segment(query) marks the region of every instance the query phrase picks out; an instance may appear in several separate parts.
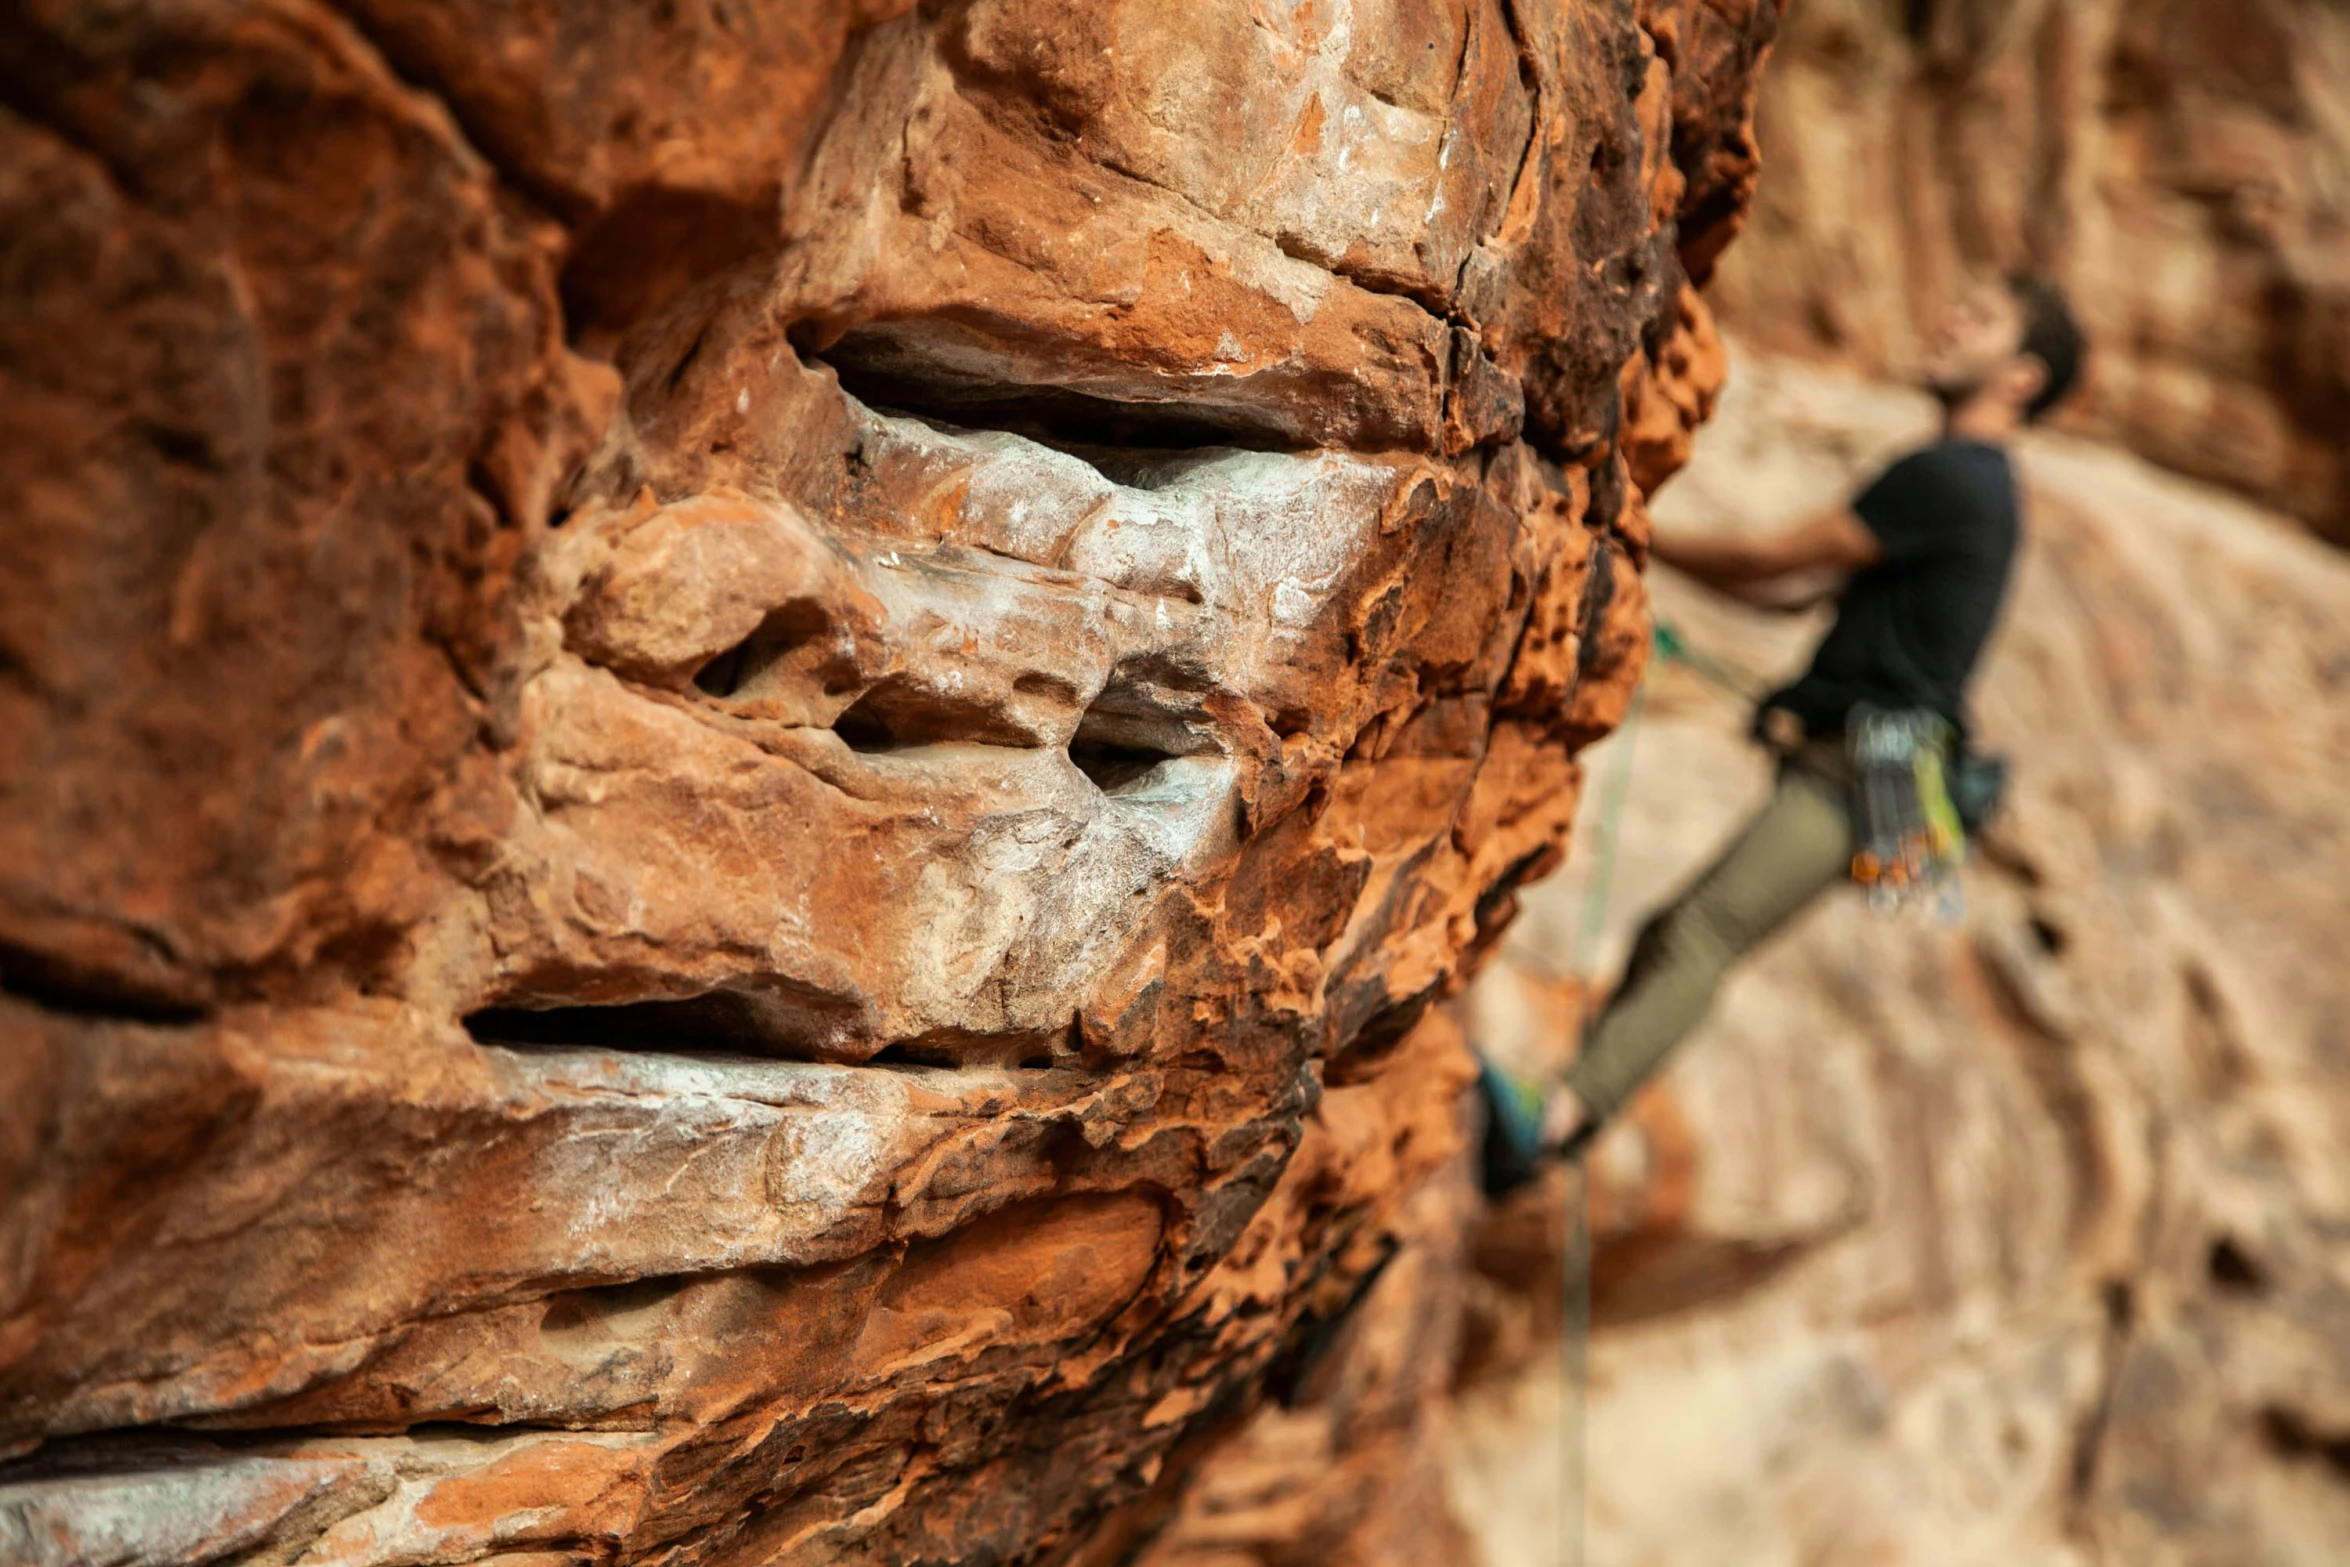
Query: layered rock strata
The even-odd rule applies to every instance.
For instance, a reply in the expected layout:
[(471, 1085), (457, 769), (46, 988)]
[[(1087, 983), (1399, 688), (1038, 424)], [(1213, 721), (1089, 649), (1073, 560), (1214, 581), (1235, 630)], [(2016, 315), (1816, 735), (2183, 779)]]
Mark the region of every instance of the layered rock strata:
[[(1185, 1535), (1194, 1479), (1269, 1388), (1300, 1400), (1381, 1281), (1410, 1278), (1456, 1205), (1466, 1050), (1443, 1006), (1563, 848), (1583, 745), (1617, 722), (1645, 652), (1642, 494), (1678, 461), (1722, 371), (1697, 295), (1754, 182), (1747, 114), (1774, 7), (1619, 3), (1062, 8), (1032, 1), (663, 7), (59, 1), (0, 18), (0, 473), (17, 509), (0, 554), (0, 1541), (27, 1562), (1107, 1562)], [(1413, 1430), (1426, 1380), (1373, 1376), (1366, 1430)], [(1356, 1434), (1366, 1491), (1413, 1462), (1414, 1443)]]

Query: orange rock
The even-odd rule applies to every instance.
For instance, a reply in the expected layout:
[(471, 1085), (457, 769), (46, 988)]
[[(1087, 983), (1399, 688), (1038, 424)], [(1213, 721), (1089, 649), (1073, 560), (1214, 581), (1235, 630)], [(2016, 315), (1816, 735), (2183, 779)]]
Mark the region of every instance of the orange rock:
[(1601, 1), (1074, 7), (1008, 0), (948, 4), (130, 5), (96, 21), (59, 0), (1, 27), (0, 474), (20, 507), (0, 546), (0, 1490), (0, 1529), (95, 1508), (130, 1534), (64, 1534), (43, 1561), (263, 1558), (338, 1561), (1073, 1561), (1157, 1534), (1174, 1551), (1268, 1451), (1343, 1478), (1250, 1528), (1331, 1560), (1439, 1559), (1458, 1541), (1425, 1512), (1463, 1225), (1466, 1051), (1450, 1002), (1564, 846), (1585, 745), (1619, 722), (1647, 649), (1642, 496), (1678, 462), (1722, 372), (1689, 284), (1738, 220), (1746, 107), (1774, 4), (1633, 11)]

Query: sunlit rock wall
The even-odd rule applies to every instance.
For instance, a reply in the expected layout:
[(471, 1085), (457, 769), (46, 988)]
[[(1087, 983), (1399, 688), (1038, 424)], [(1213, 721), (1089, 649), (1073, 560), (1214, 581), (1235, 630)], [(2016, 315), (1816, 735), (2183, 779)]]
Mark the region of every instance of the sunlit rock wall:
[[(1583, 746), (1618, 721), (1646, 651), (1643, 492), (1680, 460), (1723, 367), (1697, 294), (1754, 186), (1748, 110), (1776, 7), (1606, 0), (1308, 5), (229, 3), (35, 3), (0, 20), (0, 852), (0, 1558), (41, 1563), (1108, 1562), (1213, 1536), (1216, 1460), (1270, 1391), (1304, 1423), (1291, 1470), (1395, 1502), (1436, 1486), (1424, 1425), (1444, 1377), (1327, 1347), (1385, 1322), (1459, 1254), (1465, 1049), (1450, 998), (1564, 846)], [(1325, 1541), (1323, 1560), (1442, 1560), (1442, 1507), (1279, 1515), (1230, 1549)]]
[[(2341, 1075), (2350, 1017), (2350, 705), (2350, 563), (2292, 522), (2108, 448), (2051, 434), (2020, 443), (2027, 547), (1975, 698), (1981, 739), (2013, 764), (2012, 806), (1966, 871), (1964, 921), (1878, 920), (1849, 887), (1830, 894), (1736, 975), (1670, 1072), (1596, 1152), (1591, 1559), (1618, 1567), (1729, 1561), (1745, 1566), (2328, 1567), (2350, 1537), (2350, 1097)], [(1480, 1041), (1530, 1066), (1570, 1038), (1579, 976), (1615, 972), (1639, 917), (1707, 862), (1770, 786), (1741, 702), (1679, 662), (1653, 666), (1638, 725), (1591, 754), (1585, 814), (1566, 870), (1536, 890), (1474, 995)], [(1555, 1562), (1557, 1189), (1499, 1209), (1474, 1244), (1455, 1470), (1494, 1567)], [(1827, 505), (1934, 424), (1923, 395), (1743, 353), (1695, 459), (1658, 501), (1659, 527), (1763, 530)], [(1799, 667), (1820, 627), (1749, 613), (1659, 571), (1652, 601), (1692, 644), (1755, 681)], [(1624, 800), (1610, 857), (1595, 804)]]
[(2066, 282), (2096, 344), (2092, 387), (2070, 422), (2183, 472), (2242, 491), (2344, 543), (2350, 535), (2350, 11), (2327, 0), (1810, 0), (1792, 9), (1757, 117), (1769, 170), (1746, 237), (1726, 264), (1716, 303), (1746, 340), (1885, 372), (1914, 365), (1919, 336), (1970, 273), (2032, 263)]

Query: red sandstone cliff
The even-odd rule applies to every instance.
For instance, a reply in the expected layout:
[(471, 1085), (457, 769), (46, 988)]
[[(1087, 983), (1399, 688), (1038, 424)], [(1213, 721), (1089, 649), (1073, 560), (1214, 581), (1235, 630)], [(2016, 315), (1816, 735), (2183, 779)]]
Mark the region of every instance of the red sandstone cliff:
[(1316, 1350), (1433, 1294), (1363, 1286), (1456, 1267), (1464, 1051), (1449, 998), (1563, 848), (1583, 745), (1617, 722), (1645, 651), (1642, 494), (1677, 463), (1722, 371), (1697, 295), (1754, 187), (1748, 108), (1775, 7), (1602, 0), (1165, 8), (1010, 1), (639, 6), (54, 0), (0, 19), (0, 735), (0, 1540), (38, 1562), (1098, 1562), (1198, 1547), (1216, 1463), (1272, 1388), (1349, 1492), (1268, 1537), (1326, 1560), (1422, 1560), (1450, 1548), (1442, 1509), (1345, 1505), (1432, 1494), (1422, 1370)]

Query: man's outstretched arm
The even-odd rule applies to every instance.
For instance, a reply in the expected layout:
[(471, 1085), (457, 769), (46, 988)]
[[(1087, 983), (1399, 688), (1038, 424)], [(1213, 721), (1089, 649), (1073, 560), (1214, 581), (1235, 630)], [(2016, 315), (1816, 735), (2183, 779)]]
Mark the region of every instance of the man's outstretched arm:
[(1840, 577), (1878, 562), (1883, 552), (1876, 535), (1848, 509), (1838, 508), (1800, 526), (1761, 537), (1702, 536), (1686, 537), (1660, 531), (1651, 542), (1651, 555), (1714, 590), (1767, 610), (1805, 609), (1825, 595), (1818, 579), (1833, 574)]

